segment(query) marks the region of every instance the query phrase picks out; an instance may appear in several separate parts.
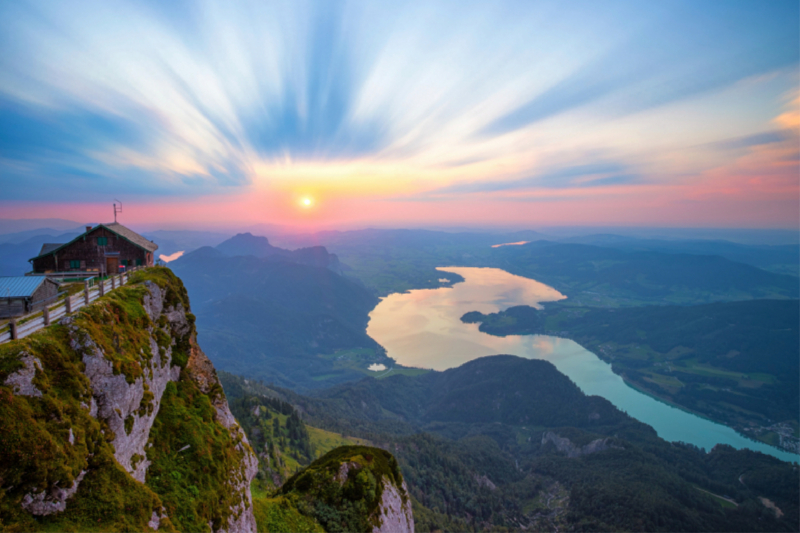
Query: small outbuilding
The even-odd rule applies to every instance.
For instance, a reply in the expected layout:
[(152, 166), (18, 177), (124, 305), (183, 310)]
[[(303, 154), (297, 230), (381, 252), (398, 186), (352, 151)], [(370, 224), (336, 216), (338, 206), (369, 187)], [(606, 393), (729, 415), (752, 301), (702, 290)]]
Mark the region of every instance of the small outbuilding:
[(58, 295), (59, 289), (59, 284), (45, 276), (14, 276), (12, 277), (0, 277), (0, 318), (10, 318), (24, 315), (34, 312), (55, 301)]
[(94, 227), (88, 226), (85, 232), (68, 243), (58, 244), (45, 243), (38, 256), (29, 260), (32, 264), (34, 273), (46, 274), (79, 272), (115, 275), (128, 266), (154, 266), (154, 253), (158, 247), (155, 243), (124, 226), (115, 222), (110, 224), (100, 224)]

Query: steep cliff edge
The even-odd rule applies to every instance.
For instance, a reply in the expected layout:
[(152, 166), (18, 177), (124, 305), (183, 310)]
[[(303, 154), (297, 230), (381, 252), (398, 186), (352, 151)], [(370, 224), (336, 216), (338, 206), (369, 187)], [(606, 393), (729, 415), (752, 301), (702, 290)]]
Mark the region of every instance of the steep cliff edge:
[(132, 283), (114, 291), (79, 312), (27, 338), (0, 346), (0, 465), (0, 528), (11, 531), (62, 530), (256, 531), (249, 485), (257, 470), (256, 458), (230, 410), (213, 366), (198, 345), (187, 293), (180, 280), (166, 268), (153, 268), (133, 275)]

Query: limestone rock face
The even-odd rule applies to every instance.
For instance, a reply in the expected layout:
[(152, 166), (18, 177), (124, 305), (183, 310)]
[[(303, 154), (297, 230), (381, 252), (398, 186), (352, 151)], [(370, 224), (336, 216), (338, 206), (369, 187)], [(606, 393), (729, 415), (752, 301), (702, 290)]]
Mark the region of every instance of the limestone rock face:
[(413, 515), (411, 507), (411, 501), (405, 481), (404, 480), (399, 488), (392, 483), (384, 483), (381, 501), (378, 508), (378, 517), (381, 525), (373, 527), (373, 533), (411, 533), (415, 532)]
[(23, 352), (20, 361), (24, 364), (23, 368), (8, 376), (4, 382), (4, 384), (13, 388), (14, 394), (28, 396), (40, 397), (43, 395), (32, 382), (37, 369), (42, 370), (41, 361), (37, 358)]
[(33, 514), (41, 516), (63, 511), (66, 509), (67, 501), (78, 489), (78, 487), (87, 472), (83, 471), (76, 478), (71, 487), (64, 489), (54, 486), (48, 490), (36, 493), (30, 493), (25, 496), (22, 501), (22, 507)]
[(168, 382), (178, 380), (181, 368), (172, 365), (172, 346), (161, 351), (155, 339), (155, 328), (161, 327), (164, 334), (172, 334), (170, 327), (173, 322), (180, 324), (186, 322), (185, 313), (181, 310), (181, 318), (175, 312), (167, 314), (167, 326), (158, 326), (163, 310), (163, 292), (155, 283), (149, 282), (145, 284), (150, 294), (145, 296), (145, 308), (154, 324), (149, 331), (149, 343), (152, 356), (145, 367), (143, 375), (130, 384), (124, 374), (114, 372), (112, 363), (86, 331), (82, 331), (70, 316), (62, 321), (70, 330), (72, 348), (82, 354), (86, 375), (92, 384), (93, 406), (97, 405), (95, 417), (104, 420), (114, 433), (115, 459), (137, 480), (144, 483), (149, 465), (145, 451), (151, 429), (159, 410), (162, 396)]
[(549, 442), (555, 445), (559, 452), (565, 453), (567, 457), (574, 458), (599, 452), (609, 449), (623, 449), (622, 447), (610, 444), (611, 438), (596, 439), (582, 447), (577, 446), (568, 439), (549, 431), (543, 434), (542, 441), (542, 446)]

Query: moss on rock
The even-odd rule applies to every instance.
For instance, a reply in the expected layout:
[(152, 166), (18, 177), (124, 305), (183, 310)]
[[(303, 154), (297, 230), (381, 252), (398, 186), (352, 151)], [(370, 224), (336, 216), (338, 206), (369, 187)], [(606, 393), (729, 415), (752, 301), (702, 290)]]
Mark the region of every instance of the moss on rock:
[[(220, 412), (229, 414), (225, 398), (213, 371), (203, 390), (183, 368), (200, 348), (195, 344), (194, 316), (189, 313), (189, 298), (181, 281), (167, 268), (150, 268), (132, 275), (131, 283), (110, 293), (71, 316), (24, 339), (0, 345), (0, 475), (0, 531), (146, 531), (156, 527), (161, 531), (202, 531), (210, 529), (247, 529), (252, 520), (242, 519), (243, 512), (251, 513), (248, 470), (252, 452), (231, 417), (220, 419)], [(129, 472), (118, 461), (113, 443), (117, 437), (97, 410), (105, 401), (107, 412), (126, 419), (116, 430), (127, 435), (143, 431), (139, 418), (156, 416), (146, 437), (151, 447), (131, 455)], [(108, 375), (124, 375), (119, 381), (137, 389), (134, 405), (116, 407), (108, 389), (98, 396), (86, 372), (88, 355), (111, 363)], [(46, 515), (22, 504), (33, 496), (49, 505)], [(177, 378), (151, 390), (155, 372)], [(148, 473), (144, 484), (131, 475), (138, 469)], [(171, 353), (172, 370), (166, 366)]]
[[(358, 532), (369, 532), (380, 525), (380, 508), (383, 490), (390, 485), (400, 488), (404, 484), (397, 461), (392, 454), (382, 449), (364, 446), (343, 446), (329, 452), (289, 479), (279, 491), (298, 508), (300, 512), (315, 519), (329, 532), (345, 531)], [(407, 494), (401, 489), (400, 493), (405, 502)]]
[(162, 497), (168, 514), (180, 530), (198, 532), (209, 530), (208, 523), (212, 523), (214, 531), (228, 523), (232, 508), (239, 502), (240, 496), (230, 489), (230, 473), (236, 471), (243, 458), (243, 453), (236, 449), (237, 444), (230, 432), (215, 420), (215, 410), (208, 396), (202, 393), (194, 381), (184, 377), (178, 382), (169, 383), (162, 399), (162, 405), (150, 434), (150, 445), (147, 450), (147, 456), (151, 463), (145, 483)]
[[(24, 339), (0, 345), (0, 383), (4, 382), (22, 354), (30, 354), (42, 362), (33, 381), (42, 394), (41, 398), (14, 394), (10, 387), (0, 385), (0, 480), (0, 527), (5, 531), (118, 531), (145, 530), (152, 513), (161, 509), (161, 500), (152, 490), (137, 482), (115, 461), (113, 448), (108, 441), (113, 438), (106, 425), (89, 414), (92, 399), (90, 382), (84, 373), (80, 354), (71, 348), (67, 327), (54, 325)], [(23, 509), (22, 503), (26, 495), (45, 493), (51, 487), (70, 487), (83, 471), (85, 474), (74, 496), (69, 499), (64, 511), (37, 517)], [(167, 518), (160, 523), (163, 531), (173, 530)]]

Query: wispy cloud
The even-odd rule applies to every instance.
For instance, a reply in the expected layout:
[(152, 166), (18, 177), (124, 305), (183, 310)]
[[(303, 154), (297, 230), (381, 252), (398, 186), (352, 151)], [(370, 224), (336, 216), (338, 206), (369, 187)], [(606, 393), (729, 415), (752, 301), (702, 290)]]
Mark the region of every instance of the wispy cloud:
[(797, 111), (784, 109), (781, 97), (798, 86), (798, 6), (793, 2), (569, 2), (476, 2), (424, 1), (400, 3), (299, 1), (168, 2), (111, 0), (62, 3), (32, 0), (0, 4), (0, 166), (5, 202), (37, 199), (91, 201), (117, 194), (146, 198), (288, 194), (306, 189), (329, 197), (411, 198), (416, 193), (452, 200), (481, 193), (553, 196), (553, 191), (670, 186), (721, 167), (725, 159), (763, 145), (784, 146), (787, 133), (774, 120), (792, 123)]
[(592, 163), (549, 170), (537, 175), (513, 180), (491, 181), (482, 180), (465, 183), (458, 183), (432, 191), (428, 194), (451, 195), (455, 193), (475, 193), (520, 190), (535, 188), (559, 188), (586, 187), (635, 183), (641, 179), (639, 175), (632, 174), (622, 165), (615, 163)]

